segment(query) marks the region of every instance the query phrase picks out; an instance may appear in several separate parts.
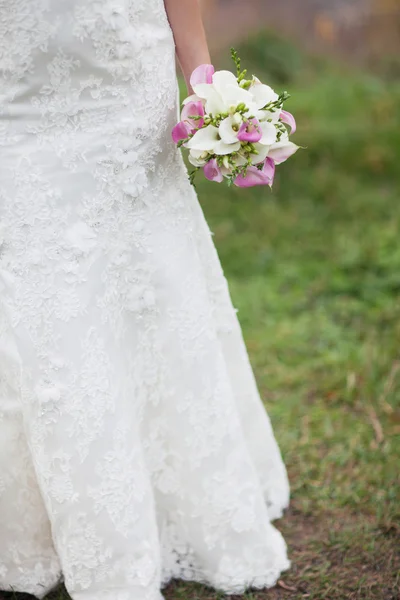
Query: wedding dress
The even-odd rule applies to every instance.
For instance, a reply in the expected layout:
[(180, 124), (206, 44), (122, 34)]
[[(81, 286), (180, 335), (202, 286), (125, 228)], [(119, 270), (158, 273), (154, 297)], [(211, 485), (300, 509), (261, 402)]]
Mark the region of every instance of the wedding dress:
[(43, 598), (62, 577), (73, 600), (160, 600), (162, 587), (173, 578), (203, 582), (229, 593), (274, 585), (281, 572), (289, 567), (284, 539), (271, 523), (288, 504), (289, 490), (286, 472), (269, 420), (259, 396), (225, 278), (208, 228), (180, 154), (172, 144), (170, 132), (177, 119), (177, 91), (173, 38), (161, 0), (0, 0), (0, 589), (23, 591)]

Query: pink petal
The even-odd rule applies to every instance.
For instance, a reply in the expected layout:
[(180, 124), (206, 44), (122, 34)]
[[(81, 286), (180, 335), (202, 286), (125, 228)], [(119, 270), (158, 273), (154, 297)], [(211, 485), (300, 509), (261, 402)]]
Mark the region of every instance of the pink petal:
[(296, 122), (294, 116), (290, 113), (284, 110), (282, 110), (280, 115), (280, 119), (281, 121), (289, 126), (291, 130), (291, 134), (294, 134), (297, 128)]
[(193, 130), (201, 128), (204, 124), (204, 119), (198, 120), (192, 120), (191, 117), (194, 116), (204, 116), (205, 112), (203, 104), (200, 100), (195, 102), (191, 102), (185, 105), (183, 108), (181, 116), (182, 121), (187, 125), (191, 133)]
[(274, 180), (276, 167), (273, 159), (269, 157), (267, 157), (264, 163), (263, 169), (262, 170), (263, 172), (269, 180), (269, 181), (268, 185), (272, 186)]
[(192, 88), (197, 85), (205, 83), (210, 85), (212, 82), (212, 77), (215, 71), (213, 65), (203, 64), (196, 68), (193, 72), (190, 79), (190, 84)]
[(296, 152), (300, 147), (291, 142), (287, 142), (281, 146), (276, 147), (272, 147), (269, 153), (269, 157), (274, 161), (276, 165), (278, 165), (284, 162)]
[(209, 180), (214, 181), (219, 183), (223, 181), (223, 176), (221, 170), (218, 165), (216, 159), (212, 159), (208, 162), (207, 162), (203, 169), (205, 177)]
[(243, 188), (247, 188), (256, 186), (267, 185), (271, 185), (271, 180), (268, 174), (254, 166), (251, 166), (247, 168), (246, 176), (240, 175), (235, 179), (234, 184), (239, 187)]
[(189, 132), (187, 124), (182, 121), (181, 121), (173, 128), (172, 133), (172, 138), (175, 144), (176, 144), (180, 141), (188, 138), (189, 134)]
[(258, 120), (254, 118), (242, 124), (239, 130), (237, 138), (241, 141), (245, 141), (253, 143), (259, 142), (263, 135), (261, 129), (260, 124)]

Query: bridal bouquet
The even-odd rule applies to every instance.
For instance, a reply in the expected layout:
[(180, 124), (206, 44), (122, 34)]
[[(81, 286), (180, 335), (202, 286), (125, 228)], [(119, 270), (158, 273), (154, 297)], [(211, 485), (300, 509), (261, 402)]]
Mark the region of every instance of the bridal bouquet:
[(172, 131), (172, 139), (179, 147), (183, 146), (189, 150), (189, 161), (196, 168), (190, 175), (191, 184), (197, 172), (202, 169), (206, 178), (212, 181), (221, 182), (226, 178), (228, 183), (241, 187), (251, 187), (259, 185), (272, 186), (275, 173), (275, 166), (285, 161), (300, 148), (289, 140), (289, 133), (293, 134), (297, 127), (293, 116), (282, 108), (289, 95), (285, 92), (279, 95), (269, 86), (261, 83), (257, 77), (246, 79), (247, 70), (241, 71), (241, 61), (233, 48), (232, 56), (237, 68), (237, 76), (228, 71), (216, 71), (212, 65), (201, 65), (193, 72), (190, 82), (195, 94), (184, 99), (181, 120)]

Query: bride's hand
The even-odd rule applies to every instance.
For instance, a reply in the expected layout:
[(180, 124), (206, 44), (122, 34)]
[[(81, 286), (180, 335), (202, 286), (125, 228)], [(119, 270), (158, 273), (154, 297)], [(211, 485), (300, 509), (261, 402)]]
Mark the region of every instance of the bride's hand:
[(211, 60), (201, 15), (199, 0), (164, 0), (167, 14), (174, 36), (177, 55), (187, 87), (189, 95), (193, 93), (190, 83), (190, 77), (195, 68), (202, 64), (210, 64)]

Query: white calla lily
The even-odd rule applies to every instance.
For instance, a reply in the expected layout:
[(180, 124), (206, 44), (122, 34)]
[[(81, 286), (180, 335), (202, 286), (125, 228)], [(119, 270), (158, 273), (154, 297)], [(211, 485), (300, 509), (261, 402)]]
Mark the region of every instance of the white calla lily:
[(256, 110), (257, 108), (254, 103), (252, 95), (246, 90), (239, 86), (236, 76), (232, 73), (228, 71), (219, 71), (213, 74), (213, 84), (216, 90), (223, 100), (226, 106), (226, 110), (231, 110), (231, 107), (235, 107), (239, 104), (243, 103), (251, 109)]
[(231, 168), (228, 168), (223, 165), (220, 168), (222, 175), (225, 177), (229, 176), (231, 174), (232, 170)]
[(227, 107), (222, 98), (216, 89), (213, 84), (199, 84), (193, 88), (196, 94), (196, 95), (200, 96), (201, 99), (206, 100), (205, 106), (205, 110), (207, 114), (211, 114), (215, 116), (222, 113), (227, 112)]
[(282, 143), (290, 142), (289, 141), (289, 135), (287, 131), (286, 130), (281, 134), (279, 142)]
[(235, 143), (228, 144), (220, 140), (214, 147), (214, 153), (217, 155), (223, 155), (230, 154), (234, 152), (237, 152), (241, 147), (241, 145), (239, 141)]
[(232, 115), (223, 120), (220, 124), (219, 129), (219, 133), (222, 141), (227, 144), (234, 144), (239, 141), (237, 137), (238, 135), (238, 131), (239, 127), (234, 116)]
[[(247, 159), (239, 153), (238, 155), (233, 158), (233, 164), (237, 167), (241, 167), (246, 164), (247, 164)], [(232, 168), (230, 165), (229, 168), (228, 168), (223, 165), (222, 165), (221, 169), (222, 173), (224, 176), (229, 175), (232, 173)]]
[(193, 166), (197, 167), (201, 167), (205, 165), (207, 161), (208, 153), (209, 152), (196, 150), (191, 149), (189, 155), (189, 161)]
[(186, 143), (186, 147), (190, 149), (204, 152), (205, 151), (213, 153), (215, 147), (220, 140), (218, 128), (212, 125), (208, 125), (207, 127), (203, 128), (196, 132), (192, 138)]
[(202, 83), (194, 86), (195, 98), (192, 99), (198, 98), (206, 101), (205, 110), (207, 114), (211, 114), (215, 116), (222, 113), (231, 112), (240, 104), (244, 103), (249, 110), (247, 115), (258, 118), (259, 108), (262, 108), (265, 104), (258, 106), (257, 102), (253, 94), (239, 86), (237, 79), (233, 73), (226, 71), (219, 71), (213, 74), (213, 84), (208, 84)]
[(267, 121), (267, 120), (273, 123), (277, 123), (279, 121), (281, 114), (281, 110), (283, 109), (277, 109), (273, 111), (265, 110), (258, 111), (260, 116), (259, 119), (260, 122)]
[(256, 105), (257, 109), (262, 109), (268, 104), (277, 100), (279, 96), (270, 86), (261, 83), (257, 83), (249, 88), (249, 92), (252, 97), (252, 102)]
[[(193, 87), (195, 93), (194, 96), (198, 97), (201, 99), (206, 100), (215, 90), (213, 84), (201, 83), (203, 84), (198, 84)], [(190, 98), (194, 97), (193, 96), (193, 95), (189, 97)]]
[(263, 145), (259, 143), (255, 143), (254, 146), (258, 153), (252, 157), (252, 164), (255, 165), (259, 164), (265, 161), (265, 160), (269, 154), (270, 150), (270, 146)]
[(224, 90), (222, 96), (228, 111), (235, 109), (239, 104), (244, 103), (249, 110), (253, 117), (257, 108), (256, 103), (254, 103), (252, 95), (248, 91), (243, 89), (238, 86), (228, 85)]
[(237, 80), (234, 74), (229, 71), (223, 70), (222, 71), (218, 71), (213, 74), (213, 84), (218, 93), (219, 93), (222, 97), (228, 85), (239, 87)]
[(260, 144), (269, 146), (273, 144), (277, 141), (277, 130), (274, 123), (268, 122), (269, 121), (265, 121), (260, 123), (260, 127), (263, 135), (259, 142)]
[(208, 125), (208, 126), (197, 131), (191, 139), (185, 144), (187, 148), (201, 152), (207, 151), (211, 154), (221, 155), (230, 154), (239, 150), (241, 146), (240, 142), (236, 140), (232, 143), (227, 143), (222, 140), (218, 128), (212, 125)]
[[(233, 165), (236, 166), (242, 166), (248, 163), (246, 157), (239, 152), (235, 157), (232, 157)], [(232, 171), (232, 165), (226, 166), (223, 164), (221, 167), (221, 171), (224, 176), (230, 175)]]
[(248, 162), (246, 157), (244, 155), (239, 152), (239, 154), (234, 158), (234, 162), (236, 166), (242, 166), (246, 164)]

